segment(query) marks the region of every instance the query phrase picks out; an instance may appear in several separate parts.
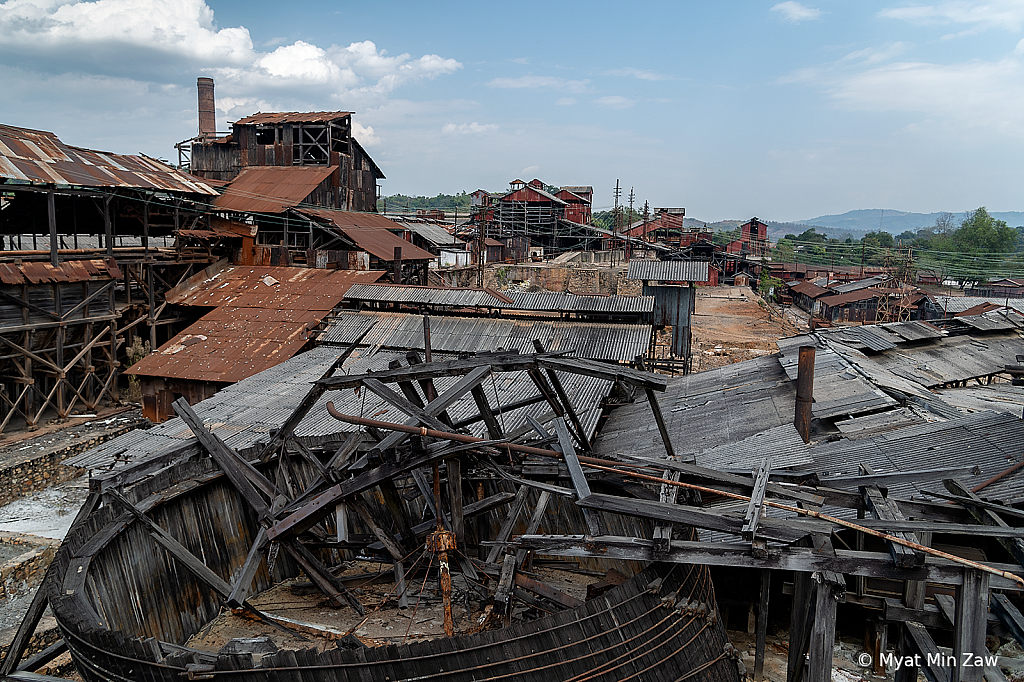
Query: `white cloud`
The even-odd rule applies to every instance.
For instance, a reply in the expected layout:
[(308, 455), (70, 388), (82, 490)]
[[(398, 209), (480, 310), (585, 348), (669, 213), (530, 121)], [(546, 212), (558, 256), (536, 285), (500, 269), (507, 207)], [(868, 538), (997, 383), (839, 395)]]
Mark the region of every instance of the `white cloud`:
[(570, 106), (576, 104), (577, 102), (576, 98), (566, 97), (561, 97), (556, 100), (555, 103), (558, 106)]
[(364, 126), (355, 121), (352, 121), (352, 134), (363, 147), (375, 147), (380, 145), (382, 141), (380, 137), (375, 132), (373, 126)]
[(493, 79), (486, 84), (491, 87), (509, 89), (550, 89), (571, 92), (582, 92), (587, 90), (590, 81), (586, 79), (580, 80), (571, 80), (558, 77), (546, 76), (524, 76), (516, 78), (501, 77)]
[(990, 28), (1000, 28), (1018, 32), (1024, 25), (1024, 4), (1019, 0), (987, 0), (983, 2), (963, 0), (956, 0), (932, 5), (919, 5), (885, 9), (878, 14), (883, 17), (896, 19), (919, 25), (948, 25), (953, 24), (968, 25), (972, 28), (960, 34), (975, 33)]
[(449, 122), (442, 127), (442, 133), (447, 134), (481, 134), (495, 131), (500, 127), (496, 124), (481, 124), (474, 122), (467, 124), (466, 123), (458, 124)]
[(308, 93), (311, 85), (320, 93), (331, 93), (340, 105), (349, 100), (362, 106), (379, 105), (402, 83), (454, 72), (463, 66), (458, 61), (430, 54), (415, 58), (408, 54), (391, 56), (368, 40), (344, 46), (321, 47), (301, 40), (265, 52), (255, 48), (248, 29), (241, 26), (218, 29), (213, 11), (204, 0), (99, 0), (61, 4), (64, 0), (11, 0), (0, 4), (0, 53), (31, 61), (34, 70), (46, 75), (74, 71), (100, 77), (127, 77), (140, 82), (161, 85), (183, 82), (182, 74), (215, 76), (222, 110), (233, 110), (237, 104), (257, 103), (275, 108), (275, 103), (294, 102), (296, 93)]
[(668, 80), (672, 77), (647, 70), (638, 69), (629, 67), (608, 71), (606, 75), (619, 76), (629, 76), (637, 78), (641, 80), (654, 81)]
[(779, 13), (786, 22), (796, 23), (807, 20), (813, 20), (820, 19), (822, 14), (822, 10), (815, 8), (811, 8), (793, 0), (787, 0), (771, 7), (770, 11)]
[(591, 100), (594, 104), (602, 108), (613, 109), (624, 109), (631, 108), (636, 103), (632, 100), (621, 96), (606, 96)]

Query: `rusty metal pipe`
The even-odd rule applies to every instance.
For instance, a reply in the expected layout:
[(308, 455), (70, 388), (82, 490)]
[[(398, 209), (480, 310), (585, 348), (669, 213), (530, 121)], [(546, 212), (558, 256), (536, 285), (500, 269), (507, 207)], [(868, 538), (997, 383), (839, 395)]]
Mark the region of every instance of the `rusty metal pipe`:
[(796, 403), (794, 419), (794, 424), (805, 443), (810, 443), (810, 425), (812, 417), (815, 346), (801, 346), (799, 349), (797, 387)]
[(1010, 475), (1024, 467), (1024, 461), (1023, 461), (1013, 465), (972, 488), (972, 492), (977, 493), (990, 485), (995, 483)]

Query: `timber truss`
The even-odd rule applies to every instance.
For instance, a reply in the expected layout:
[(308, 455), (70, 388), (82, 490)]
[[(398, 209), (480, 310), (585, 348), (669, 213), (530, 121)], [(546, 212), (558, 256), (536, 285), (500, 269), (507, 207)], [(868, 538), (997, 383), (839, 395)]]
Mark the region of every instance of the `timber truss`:
[[(899, 624), (901, 655), (924, 661), (939, 651), (926, 627), (953, 630), (953, 657), (984, 651), (990, 592), (1015, 592), (1024, 588), (1019, 562), (1024, 562), (1024, 528), (1010, 526), (1002, 516), (1024, 517), (1024, 512), (982, 500), (958, 480), (972, 470), (958, 466), (882, 475), (867, 468), (857, 477), (822, 486), (815, 475), (773, 472), (771, 455), (749, 476), (701, 467), (677, 457), (656, 397), (668, 387), (665, 376), (537, 349), (535, 354), (500, 352), (433, 361), (425, 324), (426, 358), (410, 353), (406, 367), (397, 361), (387, 370), (360, 375), (337, 374), (361, 339), (347, 348), (263, 447), (243, 457), (210, 431), (183, 399), (173, 407), (199, 441), (92, 478), (92, 505), (104, 498), (151, 528), (154, 540), (231, 606), (256, 611), (246, 601), (262, 562), (272, 565), (281, 549), (297, 563), (333, 605), (363, 611), (364, 607), (314, 550), (341, 549), (379, 555), (393, 564), (398, 602), (405, 603), (407, 566), (426, 554), (438, 561), (446, 633), (453, 636), (450, 571), (459, 571), (476, 584), (488, 582), (494, 616), (510, 621), (514, 602), (547, 609), (579, 606), (579, 600), (533, 578), (527, 569), (534, 555), (640, 561), (756, 569), (761, 577), (755, 678), (762, 673), (772, 571), (795, 572), (788, 677), (791, 682), (830, 679), (838, 602), (864, 602), (864, 578), (903, 581), (904, 599), (881, 599), (885, 624)], [(244, 566), (227, 583), (117, 492), (198, 448), (209, 452), (260, 524)], [(645, 393), (665, 446), (664, 457), (595, 456), (574, 404), (561, 381), (569, 373), (619, 382)], [(343, 414), (328, 402), (331, 417), (362, 428), (328, 449), (294, 435), (296, 427), (326, 393), (344, 390), (369, 391), (409, 416), (402, 424)], [(927, 546), (931, 533), (997, 537), (1019, 564), (978, 563)], [(527, 372), (537, 394), (505, 406), (489, 403), (483, 381), (500, 372)], [(886, 486), (906, 480), (946, 482), (952, 505), (887, 497)], [(508, 508), (500, 527), (486, 540), (477, 533), (478, 555), (467, 553), (468, 520), (498, 508)], [(577, 512), (578, 528), (562, 528), (564, 534), (537, 534), (557, 495)], [(984, 669), (935, 664), (922, 669), (930, 681), (980, 680)], [(993, 610), (1015, 636), (1024, 640), (1024, 618), (1003, 594), (993, 594)], [(544, 404), (551, 410), (508, 431), (497, 417), (529, 404)], [(952, 586), (956, 592), (939, 610), (925, 606), (925, 582)], [(455, 402), (471, 396), (478, 415), (456, 422), (447, 411)], [(633, 536), (610, 535), (609, 514), (636, 521)], [(486, 495), (470, 483), (488, 477), (516, 489)], [(28, 637), (21, 631), (0, 674), (13, 670)], [(406, 502), (419, 499), (431, 516), (421, 522), (410, 516)], [(43, 607), (34, 605), (21, 629), (30, 634)], [(616, 480), (621, 494), (593, 491), (591, 485)], [(720, 540), (697, 542), (693, 529), (711, 531)], [(876, 632), (875, 654), (886, 652), (885, 629)], [(468, 434), (467, 425), (484, 423), (487, 439)], [(742, 501), (742, 512), (722, 508), (717, 501)], [(823, 506), (849, 511), (841, 518), (821, 512)], [(350, 532), (355, 520), (371, 534), (357, 537)], [(456, 378), (442, 391), (434, 385), (439, 378)], [(916, 670), (901, 669), (900, 679), (916, 679)], [(869, 538), (879, 549), (864, 549)]]

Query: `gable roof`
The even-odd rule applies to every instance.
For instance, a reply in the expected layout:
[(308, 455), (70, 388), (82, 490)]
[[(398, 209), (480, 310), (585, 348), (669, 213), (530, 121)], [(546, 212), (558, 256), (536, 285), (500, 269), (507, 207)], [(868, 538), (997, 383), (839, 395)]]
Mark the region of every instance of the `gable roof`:
[(328, 222), (342, 233), (362, 250), (366, 251), (382, 261), (389, 262), (394, 261), (394, 248), (401, 247), (403, 260), (428, 260), (436, 258), (436, 256), (389, 231), (390, 230), (404, 230), (403, 226), (377, 214), (314, 208), (295, 209), (301, 214)]
[(314, 123), (327, 122), (351, 116), (353, 112), (341, 111), (325, 111), (323, 112), (260, 112), (238, 120), (235, 125), (275, 124), (282, 123)]
[(295, 208), (314, 191), (318, 185), (336, 171), (338, 167), (328, 166), (312, 166), (292, 167), (267, 166), (246, 168), (231, 182), (224, 194), (214, 200), (213, 205), (219, 209), (232, 211), (266, 213), (282, 213), (289, 208)]

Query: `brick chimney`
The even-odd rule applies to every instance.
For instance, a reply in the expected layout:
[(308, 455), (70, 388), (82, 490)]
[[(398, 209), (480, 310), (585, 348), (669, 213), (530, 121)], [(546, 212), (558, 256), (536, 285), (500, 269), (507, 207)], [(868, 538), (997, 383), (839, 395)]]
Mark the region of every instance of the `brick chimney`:
[(199, 136), (205, 139), (214, 137), (216, 133), (215, 110), (214, 81), (212, 78), (201, 77), (197, 79), (198, 97), (199, 131)]

